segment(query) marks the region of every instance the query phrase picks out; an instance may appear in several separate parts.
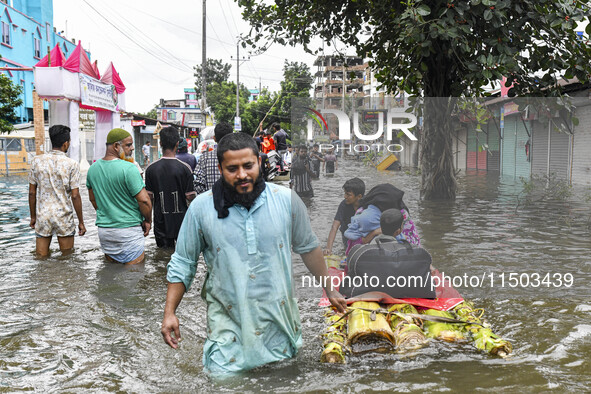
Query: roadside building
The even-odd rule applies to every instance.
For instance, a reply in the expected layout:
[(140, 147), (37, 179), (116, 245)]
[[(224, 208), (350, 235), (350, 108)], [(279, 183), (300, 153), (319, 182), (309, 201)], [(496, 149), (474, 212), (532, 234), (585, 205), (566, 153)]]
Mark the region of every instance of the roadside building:
[[(34, 76), (32, 67), (40, 61), (47, 53), (47, 48), (54, 48), (57, 43), (67, 58), (76, 47), (74, 39), (67, 39), (62, 32), (55, 28), (53, 24), (53, 0), (1, 0), (0, 5), (0, 31), (1, 35), (0, 48), (0, 72), (8, 76), (14, 84), (21, 86), (23, 90), (21, 98), (23, 103), (16, 111), (18, 123), (27, 123), (33, 121), (33, 101), (32, 94), (34, 86)], [(45, 102), (44, 107), (47, 116), (48, 106)]]
[[(571, 136), (570, 154), (572, 158), (569, 177), (571, 183), (574, 184), (591, 186), (591, 104), (588, 97), (591, 92), (588, 88), (585, 92), (584, 103), (580, 103), (575, 114), (580, 124), (574, 128), (574, 135)], [(559, 173), (563, 173), (561, 170)]]
[(254, 102), (258, 101), (259, 97), (261, 93), (259, 89), (249, 89), (249, 102)]
[(196, 92), (194, 88), (184, 88), (184, 97), (181, 99), (161, 99), (157, 109), (157, 121), (165, 122), (178, 128), (182, 136), (188, 138), (197, 139), (202, 129), (208, 125), (213, 125), (212, 115), (208, 114), (204, 125), (203, 113), (200, 107)]
[(364, 74), (368, 66), (362, 57), (356, 56), (321, 55), (317, 57), (313, 65), (317, 67), (315, 75), (317, 80), (314, 90), (314, 97), (317, 103), (321, 104), (320, 108), (331, 109), (339, 109), (343, 108), (343, 100), (350, 98), (363, 98), (365, 95), (363, 91), (364, 83)]

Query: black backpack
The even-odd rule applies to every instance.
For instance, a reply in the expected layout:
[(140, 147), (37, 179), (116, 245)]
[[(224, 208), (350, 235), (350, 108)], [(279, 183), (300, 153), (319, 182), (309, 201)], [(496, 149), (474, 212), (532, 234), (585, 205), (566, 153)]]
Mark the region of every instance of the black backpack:
[(435, 287), (432, 286), (430, 266), (432, 261), (431, 256), (425, 249), (412, 245), (407, 242), (402, 243), (381, 241), (378, 237), (375, 243), (364, 245), (357, 245), (351, 249), (347, 261), (348, 271), (340, 287), (341, 294), (348, 298), (360, 296), (365, 293), (374, 291), (386, 293), (394, 298), (436, 298)]

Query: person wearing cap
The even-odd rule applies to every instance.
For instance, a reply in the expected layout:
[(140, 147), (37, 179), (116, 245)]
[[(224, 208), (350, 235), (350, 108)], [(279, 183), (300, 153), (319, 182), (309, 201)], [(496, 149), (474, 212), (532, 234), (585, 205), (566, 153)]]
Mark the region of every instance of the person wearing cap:
[(151, 217), (152, 205), (141, 176), (133, 163), (120, 159), (122, 153), (127, 158), (132, 157), (134, 148), (132, 136), (126, 130), (115, 128), (109, 132), (107, 136), (105, 156), (93, 164), (88, 171), (86, 184), (88, 189), (90, 201), (97, 213), (96, 222), (101, 247), (108, 260), (123, 263), (133, 264), (142, 262), (144, 258), (144, 237), (148, 235), (152, 221)]
[(197, 162), (196, 157), (188, 152), (188, 145), (186, 139), (182, 137), (179, 137), (179, 142), (177, 151), (176, 158), (185, 163), (191, 168), (191, 172), (194, 172)]
[(73, 214), (74, 210), (78, 218), (78, 235), (83, 236), (86, 231), (83, 218), (82, 205), (79, 189), (80, 167), (76, 161), (68, 157), (66, 153), (70, 146), (70, 127), (63, 125), (54, 125), (48, 130), (52, 145), (52, 150), (42, 155), (35, 156), (31, 164), (31, 170), (29, 178), (29, 204), (31, 217), (30, 226), (35, 230), (36, 238), (36, 251), (38, 256), (43, 257), (48, 255), (52, 236), (56, 234), (62, 255), (68, 252), (73, 248), (76, 229)]

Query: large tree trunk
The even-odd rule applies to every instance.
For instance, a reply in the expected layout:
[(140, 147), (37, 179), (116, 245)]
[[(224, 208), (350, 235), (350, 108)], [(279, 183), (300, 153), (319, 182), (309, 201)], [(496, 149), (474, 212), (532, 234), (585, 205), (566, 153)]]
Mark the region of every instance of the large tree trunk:
[(422, 176), (421, 197), (426, 200), (455, 199), (457, 186), (453, 161), (453, 144), (451, 114), (456, 99), (449, 97), (426, 97), (423, 109), (424, 127), (420, 145), (421, 149), (421, 170)]

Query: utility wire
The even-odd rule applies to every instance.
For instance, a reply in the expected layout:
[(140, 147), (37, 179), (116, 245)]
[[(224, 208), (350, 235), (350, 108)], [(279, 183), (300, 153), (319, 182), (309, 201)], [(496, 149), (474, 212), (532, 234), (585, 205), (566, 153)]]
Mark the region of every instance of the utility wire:
[[(176, 85), (182, 84), (188, 79), (186, 78), (180, 81), (173, 81), (169, 79), (163, 77), (163, 76), (153, 72), (152, 70), (136, 60), (133, 56), (129, 55), (129, 51), (124, 49), (120, 47), (112, 37), (107, 33), (106, 33), (110, 40), (110, 44), (116, 47), (126, 56), (136, 64), (146, 71), (153, 75), (155, 77), (159, 79)], [(102, 29), (102, 27), (95, 20), (95, 18), (92, 18), (85, 10), (81, 10), (88, 18), (90, 20), (94, 23), (97, 28)]]
[[(138, 8), (132, 7), (124, 3), (122, 4), (131, 9), (135, 11), (143, 14), (160, 21), (171, 25), (177, 28), (194, 34), (199, 37), (201, 37), (202, 33), (182, 26), (174, 22), (169, 21), (151, 14), (144, 11)], [(222, 40), (213, 38), (208, 36), (207, 39), (212, 39), (210, 40), (221, 42), (219, 43), (225, 44), (229, 46), (235, 47), (235, 44), (230, 43)]]
[[(206, 17), (209, 24), (218, 40), (218, 41), (222, 42), (219, 37), (219, 36), (216, 31), (214, 26), (210, 20), (208, 15), (207, 17)], [(232, 56), (232, 55), (229, 51), (225, 46), (222, 46), (222, 47), (226, 52), (229, 55), (227, 56)]]
[(182, 64), (189, 69), (192, 70), (192, 67), (188, 65), (185, 63), (175, 55), (159, 44), (154, 40), (148, 36), (142, 31), (133, 24), (130, 20), (123, 17), (120, 14), (113, 12), (114, 15), (119, 17), (123, 22), (122, 23), (123, 26), (129, 25), (147, 39), (147, 41), (152, 43), (154, 44), (160, 49), (165, 52), (180, 63)]
[(151, 55), (162, 62), (167, 65), (175, 68), (181, 71), (187, 71), (180, 68), (172, 63), (167, 62), (163, 58), (158, 56), (152, 52), (147, 48), (136, 41), (126, 33), (119, 28), (108, 19), (87, 1), (83, 0), (84, 3), (92, 9), (102, 18), (114, 28), (134, 43)]
[(236, 23), (235, 19), (234, 19), (231, 7), (228, 1), (229, 0), (226, 0), (226, 4), (228, 5), (228, 9), (231, 16), (232, 22), (233, 20), (234, 28), (235, 26), (237, 37), (239, 34), (239, 30)]

